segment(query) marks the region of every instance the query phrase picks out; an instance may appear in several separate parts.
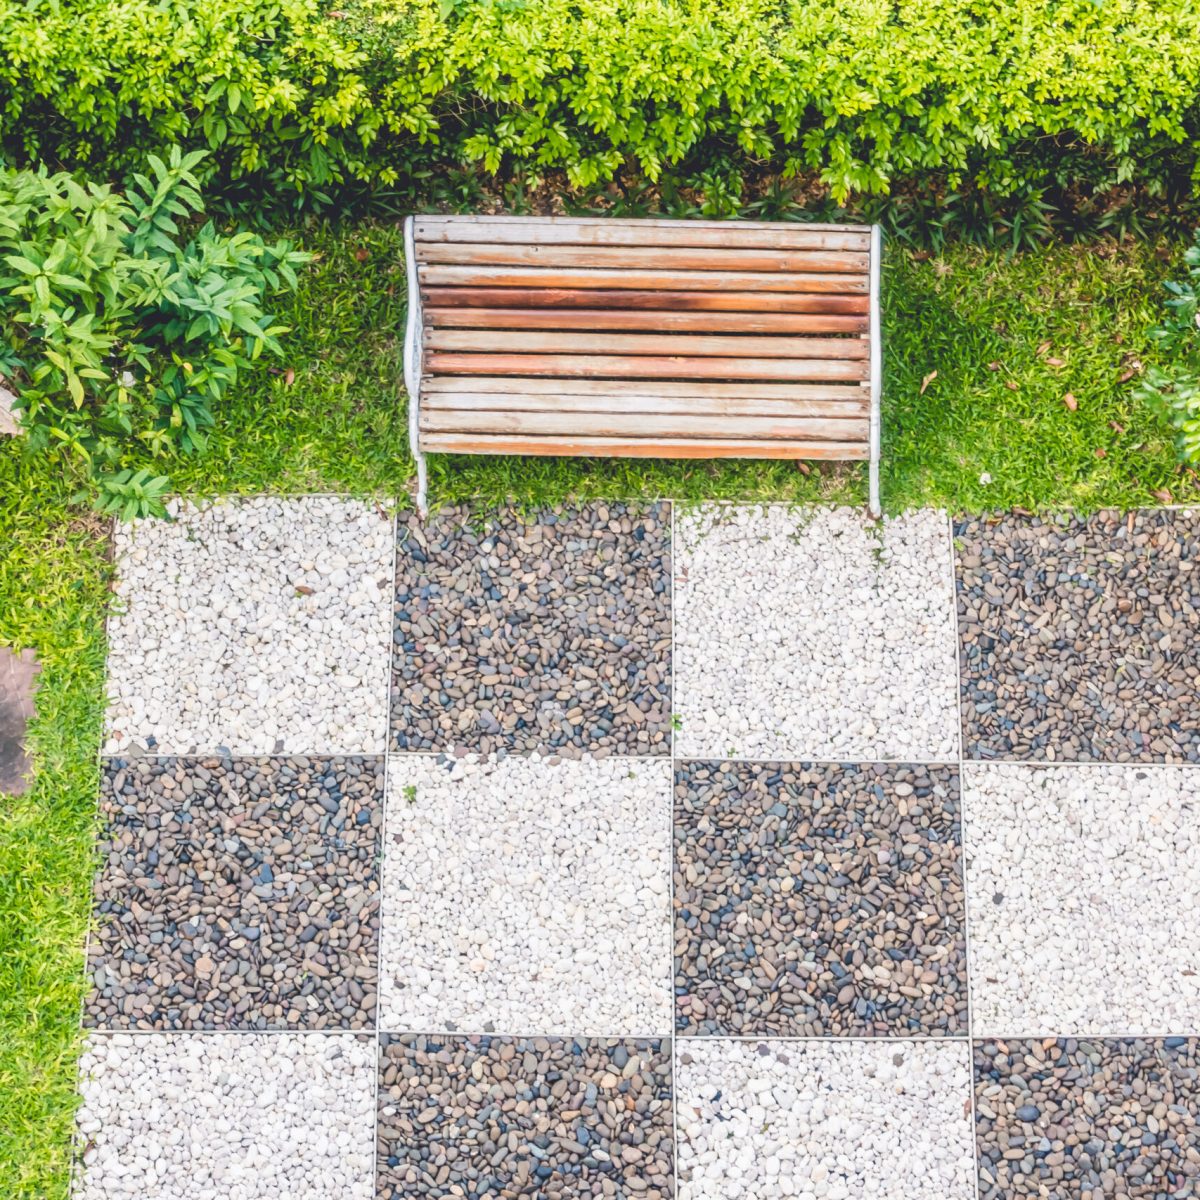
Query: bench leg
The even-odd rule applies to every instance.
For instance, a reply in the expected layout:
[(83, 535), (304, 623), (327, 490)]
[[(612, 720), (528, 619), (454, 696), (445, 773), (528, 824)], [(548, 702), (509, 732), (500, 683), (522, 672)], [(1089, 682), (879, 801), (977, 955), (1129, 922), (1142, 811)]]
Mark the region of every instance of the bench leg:
[(869, 493), (868, 514), (871, 519), (878, 521), (881, 517), (880, 480), (879, 463), (877, 459), (872, 457), (869, 463)]
[(417, 469), (417, 487), (416, 506), (419, 517), (423, 520), (428, 517), (428, 501), (427, 492), (428, 484), (426, 459), (423, 453), (416, 452), (415, 457)]

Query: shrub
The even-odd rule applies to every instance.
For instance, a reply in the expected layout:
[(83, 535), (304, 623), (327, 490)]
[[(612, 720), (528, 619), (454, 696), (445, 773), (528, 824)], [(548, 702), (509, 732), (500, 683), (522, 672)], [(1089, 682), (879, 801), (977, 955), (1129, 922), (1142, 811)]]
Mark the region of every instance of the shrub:
[[(339, 9), (311, 0), (63, 0), (52, 7), (28, 0), (0, 10), (0, 146), (12, 159), (120, 169), (139, 148), (175, 143), (209, 149), (213, 188), (244, 199), (268, 193), (322, 201), (349, 185), (403, 188), (405, 204), (460, 163), (503, 175), (562, 172), (570, 188), (594, 192), (612, 181), (691, 182), (711, 212), (744, 206), (747, 181), (763, 173), (796, 176), (805, 203), (918, 192), (978, 227), (1045, 224), (1064, 205), (1097, 224), (1132, 189), (1155, 198), (1156, 210), (1195, 195), (1200, 184), (1200, 47), (1195, 0), (794, 0), (347, 0)], [(1005, 211), (963, 199), (963, 192), (1009, 199)]]
[(1152, 331), (1152, 337), (1163, 355), (1163, 365), (1151, 367), (1137, 389), (1140, 399), (1163, 408), (1178, 434), (1178, 447), (1181, 459), (1190, 463), (1200, 462), (1200, 230), (1197, 230), (1194, 242), (1186, 251), (1184, 257), (1187, 270), (1184, 279), (1165, 283), (1169, 294), (1164, 321)]
[(129, 453), (167, 454), (202, 450), (216, 404), (236, 381), (239, 372), (264, 351), (278, 352), (279, 328), (263, 310), (268, 295), (295, 284), (294, 266), (308, 257), (249, 233), (219, 234), (210, 222), (187, 237), (180, 227), (191, 225), (203, 206), (193, 171), (203, 152), (183, 156), (175, 148), (166, 163), (153, 155), (122, 196), (107, 185), (83, 184), (68, 174), (5, 170), (0, 175), (0, 369), (15, 385), (18, 411), (31, 449), (76, 456), (86, 462), (95, 478), (103, 506), (153, 511), (167, 481), (121, 467)]

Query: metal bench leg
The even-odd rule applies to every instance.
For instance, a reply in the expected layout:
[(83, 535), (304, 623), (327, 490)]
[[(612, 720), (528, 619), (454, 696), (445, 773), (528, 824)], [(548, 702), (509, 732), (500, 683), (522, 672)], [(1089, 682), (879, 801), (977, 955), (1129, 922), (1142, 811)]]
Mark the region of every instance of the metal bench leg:
[(427, 467), (425, 455), (416, 450), (414, 454), (417, 468), (417, 489), (416, 504), (418, 515), (423, 521), (428, 518), (427, 477)]
[(870, 273), (870, 305), (869, 316), (870, 338), (870, 411), (869, 440), (869, 517), (874, 520), (881, 519), (880, 479), (881, 433), (882, 347), (882, 331), (880, 307), (880, 282), (882, 247), (881, 226), (873, 225), (871, 232)]
[(419, 410), (422, 367), (422, 318), (419, 285), (414, 244), (413, 217), (409, 215), (404, 222), (404, 233), (408, 297), (408, 303), (404, 345), (404, 378), (407, 394), (409, 446), (417, 467), (417, 485), (416, 506), (419, 517), (423, 520), (428, 516), (428, 484), (426, 458), (420, 449), (420, 433)]

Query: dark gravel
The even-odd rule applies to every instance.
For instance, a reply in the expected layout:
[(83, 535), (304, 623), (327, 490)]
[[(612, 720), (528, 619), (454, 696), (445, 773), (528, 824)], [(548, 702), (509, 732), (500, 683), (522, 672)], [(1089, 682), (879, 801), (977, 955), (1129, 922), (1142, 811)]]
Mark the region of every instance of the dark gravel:
[(596, 502), (576, 509), (543, 512), (531, 518), (516, 512), (449, 508), (423, 524), (413, 516), (399, 526), (393, 659), (392, 744), (394, 749), (481, 752), (551, 750), (565, 754), (668, 754), (670, 749), (670, 511), (667, 503), (642, 508)]
[(378, 915), (378, 860), (382, 815), (383, 763), (381, 758), (294, 758), (263, 759), (179, 758), (106, 761), (102, 783), (101, 812), (107, 826), (94, 891), (96, 926), (88, 956), (92, 987), (85, 1006), (86, 1025), (114, 1029), (360, 1028), (373, 1026), (377, 991)]
[(677, 766), (675, 794), (675, 964), (676, 1030), (686, 1034), (876, 1035), (965, 1034), (967, 999), (958, 775), (950, 767), (792, 763), (775, 764), (690, 762)]
[(663, 1041), (542, 1038), (519, 1039), (484, 1036), (437, 1038), (418, 1035), (384, 1035), (380, 1067), (377, 1194), (381, 1200), (411, 1200), (416, 1197), (537, 1198), (629, 1198), (665, 1200), (673, 1195), (673, 1117), (669, 1045)]
[(971, 758), (1064, 761), (1200, 762), (1200, 571), (1192, 566), (1200, 557), (1200, 514), (1151, 510), (1124, 514), (1106, 510), (1086, 519), (1007, 516), (958, 522), (956, 530), (964, 753)]
[(1200, 1195), (1200, 1040), (1193, 1038), (1117, 1040), (1057, 1039), (977, 1042), (974, 1059), (981, 1197), (985, 1200), (1015, 1200), (1019, 1197), (1106, 1200), (1116, 1197), (1174, 1200)]

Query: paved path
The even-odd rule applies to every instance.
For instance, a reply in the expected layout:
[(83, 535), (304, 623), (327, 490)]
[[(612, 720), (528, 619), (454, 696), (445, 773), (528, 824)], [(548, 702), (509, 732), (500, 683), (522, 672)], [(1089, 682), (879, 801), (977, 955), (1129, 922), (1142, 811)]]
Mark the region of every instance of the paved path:
[(95, 887), (77, 1197), (149, 1200), (585, 1197), (780, 1200), (1183, 1197), (1200, 1195), (1200, 568), (1200, 515), (1169, 511), (1047, 522), (1016, 516), (956, 523), (928, 511), (873, 526), (850, 510), (600, 505), (536, 516), (451, 510), (426, 527), (351, 501), (316, 498), (230, 502), (122, 530), (101, 802), (106, 832)]

